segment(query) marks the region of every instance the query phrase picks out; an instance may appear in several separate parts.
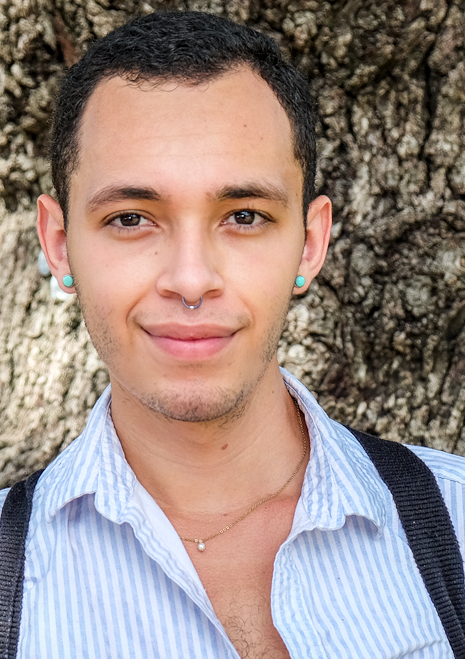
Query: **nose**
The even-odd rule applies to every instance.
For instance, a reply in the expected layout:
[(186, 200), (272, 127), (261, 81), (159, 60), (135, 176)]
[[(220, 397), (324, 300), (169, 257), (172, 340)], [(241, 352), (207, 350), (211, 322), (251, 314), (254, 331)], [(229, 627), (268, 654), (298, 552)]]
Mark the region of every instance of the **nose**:
[(186, 301), (185, 305), (196, 305), (201, 298), (205, 300), (221, 295), (224, 289), (223, 279), (219, 272), (219, 254), (215, 244), (214, 236), (198, 227), (185, 228), (181, 231), (176, 231), (170, 242), (165, 265), (158, 279), (157, 288), (160, 295)]

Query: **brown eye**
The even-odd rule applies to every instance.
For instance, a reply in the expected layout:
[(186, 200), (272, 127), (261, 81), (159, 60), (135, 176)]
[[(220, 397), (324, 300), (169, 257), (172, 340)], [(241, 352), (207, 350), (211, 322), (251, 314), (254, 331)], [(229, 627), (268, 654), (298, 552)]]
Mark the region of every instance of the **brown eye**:
[(252, 211), (243, 210), (234, 213), (234, 218), (237, 224), (247, 225), (251, 225), (255, 221), (256, 213)]
[(259, 212), (254, 210), (243, 209), (241, 210), (232, 212), (223, 222), (223, 225), (237, 228), (242, 227), (244, 231), (249, 226), (251, 231), (264, 226), (270, 221)]
[(137, 214), (133, 213), (129, 213), (127, 214), (121, 215), (119, 218), (122, 226), (137, 226), (140, 222), (141, 216)]
[(116, 225), (114, 226), (129, 228), (134, 227), (138, 227), (149, 222), (145, 217), (138, 213), (132, 212), (125, 212), (127, 213), (122, 213), (112, 219), (111, 224)]

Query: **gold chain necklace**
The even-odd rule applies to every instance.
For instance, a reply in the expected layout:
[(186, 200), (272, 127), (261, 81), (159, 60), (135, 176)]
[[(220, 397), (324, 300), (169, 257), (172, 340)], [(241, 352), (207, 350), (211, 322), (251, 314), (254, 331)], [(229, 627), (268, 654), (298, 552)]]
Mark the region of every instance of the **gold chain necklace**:
[(237, 519), (219, 531), (203, 539), (192, 539), (180, 536), (181, 540), (184, 542), (196, 543), (199, 551), (201, 552), (205, 551), (206, 547), (205, 543), (224, 533), (232, 528), (244, 519), (258, 507), (276, 497), (287, 487), (297, 474), (305, 459), (307, 451), (307, 442), (301, 418), (300, 410), (295, 399), (293, 399), (296, 407), (303, 443), (303, 454), (298, 464), (292, 474), (284, 484), (274, 493), (260, 500), (256, 503)]

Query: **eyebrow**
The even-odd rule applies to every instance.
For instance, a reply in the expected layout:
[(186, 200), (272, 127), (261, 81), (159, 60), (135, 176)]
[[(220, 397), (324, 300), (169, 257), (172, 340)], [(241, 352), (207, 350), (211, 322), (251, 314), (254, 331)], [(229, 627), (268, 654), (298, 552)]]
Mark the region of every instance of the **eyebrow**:
[(212, 196), (213, 200), (217, 201), (221, 201), (238, 199), (253, 198), (264, 199), (281, 203), (287, 208), (289, 201), (287, 192), (285, 188), (273, 184), (263, 183), (246, 183), (246, 184), (234, 186), (225, 186)]
[[(266, 183), (245, 183), (247, 184), (225, 186), (215, 193), (208, 196), (214, 201), (222, 201), (251, 198), (264, 199), (281, 203), (287, 208), (289, 201), (285, 188), (275, 185)], [(97, 210), (101, 206), (108, 203), (130, 200), (136, 200), (158, 201), (162, 200), (162, 196), (153, 187), (147, 186), (148, 187), (110, 185), (98, 191), (89, 197), (86, 203), (85, 208), (87, 213), (91, 213)]]
[(120, 186), (114, 185), (110, 185), (98, 191), (88, 198), (85, 208), (88, 213), (93, 212), (103, 205), (107, 203), (139, 199), (137, 200), (159, 201), (162, 197), (156, 190), (151, 187)]

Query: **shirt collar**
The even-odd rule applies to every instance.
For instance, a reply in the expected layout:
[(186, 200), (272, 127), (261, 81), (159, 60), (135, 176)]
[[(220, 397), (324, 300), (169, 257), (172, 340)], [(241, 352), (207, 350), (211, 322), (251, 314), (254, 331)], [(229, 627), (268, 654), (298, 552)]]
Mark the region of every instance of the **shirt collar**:
[(297, 400), (304, 414), (311, 442), (310, 458), (303, 483), (299, 512), (294, 521), (293, 531), (308, 530), (315, 528), (330, 530), (341, 528), (344, 524), (347, 516), (358, 515), (370, 520), (380, 534), (386, 523), (386, 510), (390, 495), (372, 462), (358, 441), (346, 427), (329, 418), (315, 398), (301, 382), (284, 369), (280, 369), (290, 394)]
[[(373, 464), (359, 443), (349, 430), (329, 418), (306, 387), (287, 371), (281, 369), (286, 386), (304, 413), (311, 440), (310, 458), (303, 484), (301, 497), (292, 532), (316, 528), (329, 530), (342, 528), (348, 515), (359, 515), (368, 519), (381, 531), (386, 522), (386, 508), (388, 493)], [(95, 506), (102, 515), (117, 523), (121, 523), (137, 482), (135, 475), (128, 464), (113, 425), (110, 412), (111, 391), (108, 386), (93, 408), (84, 432), (48, 467), (39, 482), (39, 496), (44, 496), (46, 520), (50, 521), (57, 512), (70, 501), (86, 494), (95, 494)]]
[(116, 523), (120, 523), (137, 481), (133, 472), (126, 460), (121, 445), (114, 428), (110, 413), (111, 389), (109, 385), (98, 400), (91, 413), (83, 433), (46, 469), (38, 484), (39, 495), (44, 491), (46, 520), (50, 521), (57, 512), (72, 500), (87, 494), (95, 494), (94, 502), (97, 510), (103, 515)]

